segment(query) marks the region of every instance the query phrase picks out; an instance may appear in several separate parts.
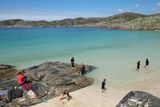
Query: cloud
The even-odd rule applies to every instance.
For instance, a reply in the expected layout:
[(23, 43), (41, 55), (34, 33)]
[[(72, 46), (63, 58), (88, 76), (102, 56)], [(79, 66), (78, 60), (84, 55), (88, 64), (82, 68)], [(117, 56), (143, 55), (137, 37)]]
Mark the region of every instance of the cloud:
[(153, 12), (155, 13), (159, 13), (160, 11), (160, 1), (156, 3), (158, 4), (155, 5), (155, 7), (153, 7)]
[(160, 0), (157, 4), (157, 6), (160, 6)]
[(118, 11), (117, 9), (118, 13), (122, 13), (126, 12), (122, 9), (118, 9)]
[(138, 8), (140, 7), (140, 4), (137, 4), (133, 7)]

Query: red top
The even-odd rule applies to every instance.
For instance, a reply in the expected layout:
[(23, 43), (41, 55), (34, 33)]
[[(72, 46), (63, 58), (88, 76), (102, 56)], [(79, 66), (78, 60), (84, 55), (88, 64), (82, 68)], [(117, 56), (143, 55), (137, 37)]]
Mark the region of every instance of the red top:
[(22, 85), (24, 76), (21, 74), (20, 75), (19, 74), (17, 78), (18, 80), (18, 84), (21, 85)]

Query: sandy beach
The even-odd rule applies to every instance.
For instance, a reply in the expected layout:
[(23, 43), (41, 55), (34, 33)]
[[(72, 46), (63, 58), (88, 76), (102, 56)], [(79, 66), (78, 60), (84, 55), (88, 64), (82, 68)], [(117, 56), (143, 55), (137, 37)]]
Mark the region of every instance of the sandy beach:
[(133, 82), (128, 84), (124, 86), (118, 87), (114, 87), (110, 88), (110, 87), (107, 88), (107, 92), (104, 94), (101, 93), (100, 86), (99, 87), (94, 85), (81, 89), (71, 93), (73, 99), (69, 101), (66, 100), (60, 101), (59, 102), (60, 96), (56, 98), (52, 99), (48, 101), (46, 101), (40, 104), (35, 105), (32, 107), (115, 107), (118, 103), (128, 92), (133, 91), (144, 91), (152, 94), (155, 96), (160, 97), (160, 91), (159, 93), (160, 87), (158, 75), (159, 70), (158, 70), (153, 74), (157, 74), (157, 76), (154, 77), (156, 78), (150, 78), (146, 79), (146, 80)]

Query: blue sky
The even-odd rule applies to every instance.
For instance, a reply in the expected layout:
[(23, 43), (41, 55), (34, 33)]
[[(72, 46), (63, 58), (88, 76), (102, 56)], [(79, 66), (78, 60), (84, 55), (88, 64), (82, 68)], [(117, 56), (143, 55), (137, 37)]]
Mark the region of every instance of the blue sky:
[(0, 0), (0, 20), (11, 19), (15, 19), (34, 20), (58, 20), (66, 18), (86, 17), (105, 17), (113, 15), (119, 13), (128, 12), (132, 12), (148, 14), (156, 13), (160, 13), (160, 0)]

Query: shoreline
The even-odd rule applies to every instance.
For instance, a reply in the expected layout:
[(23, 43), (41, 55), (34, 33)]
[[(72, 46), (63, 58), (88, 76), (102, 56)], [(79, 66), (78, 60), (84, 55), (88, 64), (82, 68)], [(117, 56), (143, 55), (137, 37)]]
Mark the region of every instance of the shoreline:
[(155, 29), (157, 30), (150, 30), (136, 29), (129, 29), (117, 28), (119, 29), (115, 28), (110, 28), (100, 27), (92, 26), (94, 27), (90, 26), (44, 26), (46, 27), (42, 26), (23, 26), (25, 27), (21, 26), (23, 27), (0, 27), (0, 29), (12, 29), (17, 28), (15, 29), (19, 29), (23, 28), (21, 29), (26, 28), (93, 28), (105, 30), (113, 30), (117, 31), (115, 30), (119, 31), (117, 30), (124, 31), (142, 31), (146, 32), (144, 31), (149, 32), (160, 32), (160, 28), (159, 30)]
[(100, 85), (99, 87), (92, 85), (73, 92), (71, 92), (71, 94), (73, 98), (70, 102), (66, 101), (60, 102), (59, 100), (60, 96), (57, 97), (49, 100), (47, 102), (43, 102), (43, 103), (32, 106), (33, 107), (49, 107), (53, 106), (58, 107), (88, 107), (88, 103), (90, 107), (115, 107), (125, 95), (131, 91), (143, 91), (151, 94), (155, 96), (160, 98), (160, 92), (159, 94), (160, 84), (158, 84), (158, 80), (159, 82), (160, 80), (159, 78), (153, 78), (152, 81), (150, 79), (141, 81), (138, 81), (133, 84), (129, 84), (125, 86), (121, 87), (113, 88), (108, 87), (108, 88), (105, 94), (102, 94), (101, 92)]

